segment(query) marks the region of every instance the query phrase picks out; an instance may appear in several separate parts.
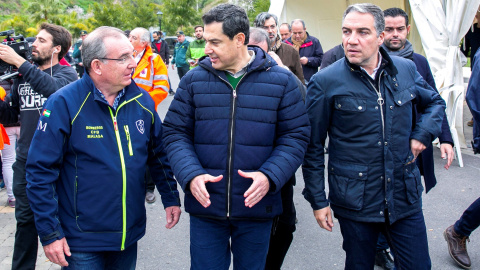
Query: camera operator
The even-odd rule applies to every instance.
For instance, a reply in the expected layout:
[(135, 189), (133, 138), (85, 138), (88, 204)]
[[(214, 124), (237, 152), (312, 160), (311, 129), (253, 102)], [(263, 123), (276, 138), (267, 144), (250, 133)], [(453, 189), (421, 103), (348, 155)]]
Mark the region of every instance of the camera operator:
[(37, 126), (42, 109), (43, 105), (49, 96), (62, 87), (77, 79), (77, 74), (72, 67), (58, 65), (59, 61), (67, 52), (71, 45), (72, 36), (65, 28), (53, 24), (43, 23), (40, 27), (36, 40), (32, 46), (32, 59), (34, 64), (30, 63), (20, 56), (9, 46), (0, 44), (0, 59), (9, 64), (17, 67), (21, 76), (14, 80), (11, 96), (6, 97), (5, 101), (0, 101), (0, 123), (5, 124), (18, 122), (20, 116), (21, 124), (20, 137), (17, 144), (17, 153), (16, 160), (13, 166), (13, 190), (16, 200), (15, 216), (17, 221), (14, 249), (12, 264), (12, 269), (34, 269), (37, 257), (38, 238), (33, 215), (26, 193), (26, 184), (25, 165), (30, 144)]

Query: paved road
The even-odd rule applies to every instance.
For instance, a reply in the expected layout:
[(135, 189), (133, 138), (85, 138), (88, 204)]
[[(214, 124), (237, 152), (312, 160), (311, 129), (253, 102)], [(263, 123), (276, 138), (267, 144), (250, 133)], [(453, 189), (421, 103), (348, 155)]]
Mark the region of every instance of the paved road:
[[(434, 269), (458, 269), (448, 255), (446, 245), (442, 234), (444, 229), (453, 223), (470, 204), (479, 197), (480, 183), (480, 156), (473, 156), (471, 149), (462, 149), (465, 167), (460, 169), (456, 160), (448, 171), (442, 168), (444, 163), (439, 157), (439, 150), (435, 149), (435, 162), (438, 184), (428, 195), (424, 195), (424, 213), (427, 225), (430, 253)], [(297, 173), (297, 185), (295, 189), (295, 200), (298, 219), (297, 230), (294, 235), (294, 240), (285, 260), (283, 269), (313, 270), (318, 269), (343, 269), (345, 256), (341, 246), (343, 242), (337, 221), (332, 233), (320, 229), (313, 217), (310, 205), (300, 196), (304, 186), (300, 169)], [(179, 224), (169, 231), (165, 227), (165, 215), (159, 199), (155, 204), (146, 205), (148, 218), (147, 231), (146, 235), (139, 243), (137, 269), (153, 269), (174, 270), (189, 269), (189, 215), (183, 211)], [(13, 250), (13, 239), (15, 231), (15, 221), (12, 209), (0, 204), (0, 269), (11, 269), (11, 258)], [(480, 269), (480, 235), (478, 231), (472, 234), (468, 248), (473, 264), (472, 269)], [(40, 247), (37, 263), (37, 269), (61, 269), (47, 261)], [(158, 112), (163, 120), (172, 98), (170, 95), (166, 100), (159, 105)], [(172, 85), (177, 86), (178, 80), (177, 72), (169, 69)], [(468, 143), (472, 136), (470, 127), (466, 127), (465, 131)], [(0, 202), (6, 202), (6, 193), (4, 189), (0, 193)], [(467, 108), (465, 114), (465, 120), (469, 120), (470, 115)]]

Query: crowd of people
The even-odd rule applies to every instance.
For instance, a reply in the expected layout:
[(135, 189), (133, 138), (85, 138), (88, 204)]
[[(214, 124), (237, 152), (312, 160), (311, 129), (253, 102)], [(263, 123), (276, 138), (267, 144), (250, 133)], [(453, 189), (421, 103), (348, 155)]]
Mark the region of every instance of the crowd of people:
[[(331, 232), (334, 217), (338, 220), (346, 256), (344, 269), (373, 269), (375, 264), (385, 269), (432, 269), (422, 207), (423, 177), (426, 193), (436, 185), (432, 141), (439, 139), (440, 154), (447, 170), (454, 158), (453, 141), (445, 111), (445, 103), (438, 93), (427, 59), (414, 51), (407, 38), (410, 28), (408, 15), (398, 7), (382, 10), (374, 4), (353, 4), (343, 14), (341, 44), (324, 53), (319, 39), (309, 34), (304, 19), (280, 24), (276, 15), (266, 12), (258, 13), (251, 28), (245, 9), (232, 4), (220, 4), (202, 15), (203, 25), (194, 26), (195, 40), (188, 42), (183, 31), (176, 32), (177, 39), (172, 58), (162, 32), (139, 27), (127, 32), (105, 25), (90, 32), (80, 31), (81, 40), (74, 44), (73, 67), (61, 64), (72, 44), (72, 35), (62, 26), (43, 22), (32, 46), (32, 62), (25, 60), (10, 47), (0, 44), (0, 59), (18, 69), (20, 76), (10, 82), (2, 81), (0, 96), (0, 123), (4, 125), (3, 173), (10, 207), (15, 207), (16, 227), (12, 269), (35, 269), (39, 238), (48, 259), (66, 269), (136, 269), (137, 243), (145, 234), (146, 222), (145, 202), (155, 203), (155, 186), (159, 192), (166, 216), (166, 228), (171, 229), (179, 222), (182, 210), (177, 183), (184, 192), (184, 209), (190, 215), (190, 269), (229, 269), (232, 260), (234, 269), (281, 269), (296, 230), (296, 212), (293, 196), (296, 170), (302, 165), (304, 184), (303, 196), (311, 205), (314, 217), (321, 228)], [(450, 256), (464, 269), (472, 265), (465, 245), (472, 231), (480, 225), (480, 202), (478, 198), (453, 226), (446, 228), (444, 234)], [(472, 74), (466, 97), (473, 116), (475, 153), (480, 152), (478, 126), (480, 119), (480, 62), (472, 61)], [(163, 123), (155, 109), (169, 94), (174, 96)], [(174, 92), (168, 76), (168, 66), (177, 70), (180, 82)]]

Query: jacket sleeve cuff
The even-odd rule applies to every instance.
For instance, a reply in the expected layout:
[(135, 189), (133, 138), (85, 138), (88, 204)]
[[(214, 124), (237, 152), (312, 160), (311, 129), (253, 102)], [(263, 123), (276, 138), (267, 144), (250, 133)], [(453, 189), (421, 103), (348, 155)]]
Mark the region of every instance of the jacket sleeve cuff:
[(39, 233), (39, 237), (43, 247), (44, 246), (45, 246), (52, 243), (57, 240), (59, 240), (65, 237), (64, 233), (60, 225), (58, 225), (55, 231), (48, 233)]
[(419, 141), (427, 147), (431, 144), (432, 140), (433, 140), (431, 134), (427, 131), (423, 129), (419, 128), (416, 128), (412, 133), (410, 137), (410, 139), (414, 139)]
[(304, 189), (302, 193), (304, 197), (310, 204), (313, 210), (318, 210), (326, 207), (329, 206), (329, 201), (327, 200), (324, 191), (322, 194), (314, 196), (311, 193)]

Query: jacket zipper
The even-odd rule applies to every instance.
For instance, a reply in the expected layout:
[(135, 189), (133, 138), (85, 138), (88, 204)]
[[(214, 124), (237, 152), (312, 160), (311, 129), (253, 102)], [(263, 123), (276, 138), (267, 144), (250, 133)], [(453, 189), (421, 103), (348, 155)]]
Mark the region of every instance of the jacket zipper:
[[(234, 89), (232, 85), (221, 77), (217, 75), (219, 78), (232, 88), (232, 99), (233, 105), (232, 103), (231, 122), (229, 132), (230, 143), (229, 144), (229, 149), (228, 166), (227, 170), (229, 175), (227, 183), (227, 214), (226, 212), (227, 219), (230, 215), (231, 185), (231, 180), (233, 176), (233, 171), (232, 164), (234, 133), (236, 104), (236, 100), (237, 96), (236, 89)], [(263, 64), (251, 71), (244, 74), (237, 84), (237, 89), (244, 77), (246, 77), (250, 73), (256, 70), (265, 65), (265, 62)], [(206, 69), (210, 69), (207, 66)], [(214, 73), (216, 72), (211, 72)]]
[(133, 151), (132, 146), (131, 139), (129, 131), (129, 129), (128, 125), (125, 125), (124, 128), (126, 135), (128, 144), (129, 154), (131, 156), (133, 156)]
[[(228, 169), (228, 173), (229, 175), (227, 183), (227, 219), (230, 215), (230, 211), (231, 189), (231, 180), (233, 176), (233, 170), (232, 166), (233, 152), (234, 131), (235, 123), (236, 101), (237, 96), (236, 89), (234, 89), (232, 85), (219, 76), (219, 78), (228, 84), (232, 89), (232, 104), (231, 121), (229, 131), (229, 135), (230, 141), (229, 146)], [(237, 84), (237, 88), (240, 83), (247, 74), (246, 72)]]
[[(379, 76), (378, 85), (378, 90), (368, 79), (368, 81), (373, 88), (374, 88), (378, 96), (377, 102), (380, 106), (381, 117), (382, 125), (382, 137), (383, 135), (382, 141), (384, 145), (385, 143), (385, 122), (384, 118), (383, 109), (384, 100), (382, 97), (380, 89), (380, 85), (383, 72), (383, 70), (382, 70)], [(387, 180), (385, 176), (384, 183), (385, 193), (387, 190)], [(385, 204), (388, 204), (388, 201), (385, 195)]]
[(120, 104), (116, 110), (115, 115), (114, 115), (110, 106), (108, 107), (112, 120), (113, 124), (119, 152), (120, 159), (122, 170), (122, 234), (121, 251), (125, 250), (126, 230), (126, 226), (127, 222), (126, 217), (127, 217), (126, 208), (126, 186), (127, 188), (126, 182), (127, 178), (126, 177), (126, 170), (125, 161), (123, 153), (123, 149), (121, 141), (120, 134), (118, 127), (117, 117), (119, 109), (126, 104), (134, 100), (143, 95), (143, 93), (133, 98)]

